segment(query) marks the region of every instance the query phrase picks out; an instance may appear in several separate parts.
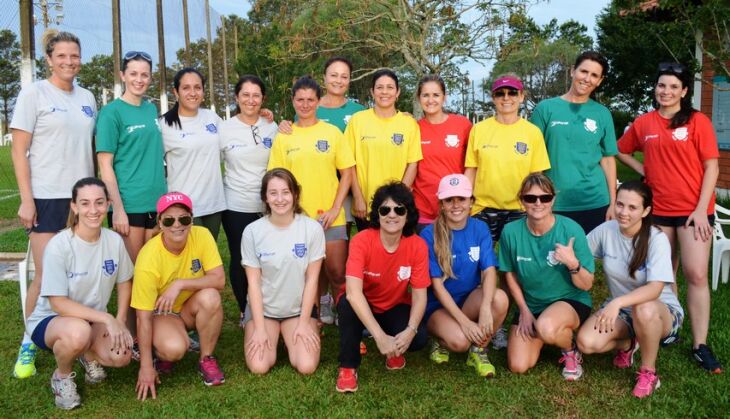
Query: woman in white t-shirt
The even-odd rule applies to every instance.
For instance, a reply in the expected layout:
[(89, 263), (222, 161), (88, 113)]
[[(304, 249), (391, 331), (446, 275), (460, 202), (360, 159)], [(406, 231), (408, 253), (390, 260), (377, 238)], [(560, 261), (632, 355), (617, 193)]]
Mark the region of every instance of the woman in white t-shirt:
[(287, 169), (277, 168), (267, 172), (263, 178), (260, 194), (265, 204), (265, 216), (246, 227), (242, 237), (241, 251), (248, 281), (248, 304), (244, 318), (244, 350), (247, 367), (255, 374), (266, 374), (276, 361), (278, 339), (281, 334), (287, 349), (291, 365), (301, 374), (312, 374), (319, 364), (320, 352), (319, 329), (316, 318), (315, 302), (319, 274), (325, 254), (325, 236), (321, 224), (303, 214), (299, 202), (301, 191), (294, 176)]
[[(81, 67), (81, 51), (79, 39), (71, 33), (49, 30), (42, 37), (46, 61), (51, 73), (48, 78), (29, 85), (22, 89), (18, 96), (10, 125), (13, 140), (11, 153), (21, 202), (17, 215), (28, 233), (32, 254), (36, 269), (34, 278), (28, 290), (26, 301), (26, 317), (33, 311), (41, 288), (43, 272), (43, 252), (50, 239), (65, 226), (69, 211), (70, 192), (76, 180), (94, 175), (92, 139), (97, 111), (95, 100), (91, 92), (73, 83)], [(13, 374), (19, 378), (27, 378), (36, 373), (34, 362), (37, 349), (28, 336), (24, 336)]]
[(206, 227), (216, 240), (220, 229), (222, 213), (226, 208), (220, 164), (219, 141), (219, 132), (218, 128), (222, 121), (214, 111), (199, 108), (204, 99), (205, 80), (200, 72), (192, 68), (183, 68), (176, 73), (173, 80), (173, 92), (177, 100), (174, 106), (160, 118), (160, 122), (167, 169), (167, 185), (169, 191), (177, 191), (187, 194), (196, 205), (196, 213), (194, 224)]
[(261, 180), (265, 174), (273, 141), (278, 129), (277, 124), (261, 115), (266, 92), (263, 81), (255, 75), (244, 75), (238, 81), (235, 87), (237, 106), (237, 114), (219, 125), (219, 146), (224, 165), (223, 184), (227, 208), (223, 214), (222, 221), (228, 242), (230, 257), (229, 272), (231, 285), (241, 313), (241, 328), (246, 305), (246, 297), (248, 286), (246, 275), (241, 263), (241, 238), (245, 227), (262, 216), (263, 206), (260, 196)]
[(674, 281), (669, 240), (663, 233), (652, 225), (652, 191), (647, 185), (639, 181), (630, 181), (622, 184), (618, 189), (615, 207), (615, 219), (602, 224), (588, 234), (588, 241), (594, 257), (602, 260), (610, 297), (582, 326), (577, 337), (578, 346), (583, 354), (600, 353), (617, 350), (613, 363), (617, 368), (628, 368), (632, 366), (635, 352), (641, 347), (641, 363), (633, 393), (638, 399), (648, 396), (661, 385), (656, 372), (656, 362), (659, 346), (669, 344), (677, 340), (684, 313), (671, 287)]
[[(51, 379), (56, 406), (62, 409), (71, 409), (81, 404), (74, 380), (73, 364), (78, 359), (85, 371), (85, 380), (89, 385), (103, 381), (107, 377), (103, 367), (122, 367), (128, 364), (131, 358), (132, 337), (125, 323), (130, 301), (133, 266), (122, 239), (117, 233), (101, 227), (110, 206), (105, 183), (95, 178), (83, 178), (73, 186), (70, 207), (69, 228), (60, 232), (50, 240), (46, 248), (43, 262), (46, 273), (37, 303), (27, 322), (27, 332), (37, 346), (54, 354), (57, 367)], [(116, 285), (118, 310), (116, 316), (107, 312), (107, 304)]]

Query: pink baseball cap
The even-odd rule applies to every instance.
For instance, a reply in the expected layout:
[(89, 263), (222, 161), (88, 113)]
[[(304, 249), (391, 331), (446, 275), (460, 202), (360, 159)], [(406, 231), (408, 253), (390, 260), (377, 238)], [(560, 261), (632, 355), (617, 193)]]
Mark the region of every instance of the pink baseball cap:
[(472, 186), (470, 181), (464, 174), (451, 174), (442, 178), (439, 184), (437, 195), (438, 199), (441, 200), (453, 197), (459, 197), (470, 198), (472, 195)]
[(493, 92), (501, 88), (511, 88), (519, 90), (523, 90), (523, 85), (520, 79), (514, 76), (504, 76), (497, 79), (492, 85), (491, 91)]
[(172, 206), (178, 204), (185, 206), (192, 214), (193, 207), (191, 199), (186, 195), (180, 192), (170, 192), (161, 196), (158, 201), (156, 207), (158, 215), (162, 213)]

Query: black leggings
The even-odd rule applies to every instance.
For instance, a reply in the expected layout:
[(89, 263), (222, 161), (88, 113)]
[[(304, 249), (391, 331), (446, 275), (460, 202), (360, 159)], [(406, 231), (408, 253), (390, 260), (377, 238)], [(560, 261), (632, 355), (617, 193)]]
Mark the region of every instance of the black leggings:
[(241, 313), (245, 312), (246, 307), (248, 284), (244, 269), (241, 264), (242, 259), (241, 248), (242, 235), (246, 226), (260, 218), (260, 213), (246, 213), (227, 210), (222, 213), (222, 223), (227, 239), (230, 256), (229, 272), (231, 285)]

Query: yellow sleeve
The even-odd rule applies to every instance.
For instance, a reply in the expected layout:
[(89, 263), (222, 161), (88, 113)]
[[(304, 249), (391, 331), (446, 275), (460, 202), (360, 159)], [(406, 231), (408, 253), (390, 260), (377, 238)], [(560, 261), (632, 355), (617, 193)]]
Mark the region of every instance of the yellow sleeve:
[(130, 306), (135, 309), (151, 311), (154, 310), (155, 304), (159, 295), (158, 287), (160, 276), (159, 268), (154, 257), (158, 252), (154, 251), (145, 253), (144, 248), (140, 252), (136, 261), (134, 271), (134, 278), (132, 284), (132, 294)]
[(350, 146), (343, 136), (335, 126), (332, 132), (332, 136), (336, 145), (335, 156), (335, 166), (340, 170), (354, 166), (355, 162), (354, 155)]
[(407, 163), (414, 163), (422, 160), (421, 139), (420, 128), (416, 121), (412, 117), (408, 117), (411, 127), (411, 137), (409, 138), (408, 147)]
[(209, 271), (222, 265), (222, 260), (218, 250), (217, 245), (211, 233), (204, 226), (197, 229), (197, 241), (200, 248), (201, 261), (204, 271)]
[(478, 156), (476, 150), (477, 132), (480, 128), (477, 123), (471, 128), (469, 135), (465, 158), (465, 167), (470, 168), (474, 168), (478, 167)]
[(288, 169), (286, 165), (286, 161), (284, 156), (285, 142), (289, 135), (277, 134), (274, 141), (270, 154), (267, 170), (270, 170), (274, 168), (280, 167)]

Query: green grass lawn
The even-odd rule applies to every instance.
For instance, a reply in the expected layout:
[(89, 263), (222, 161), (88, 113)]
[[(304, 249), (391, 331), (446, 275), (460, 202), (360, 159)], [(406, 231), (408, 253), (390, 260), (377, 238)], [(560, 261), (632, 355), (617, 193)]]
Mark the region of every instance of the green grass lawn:
[[(407, 355), (408, 364), (404, 370), (392, 372), (385, 369), (384, 362), (372, 340), (367, 341), (369, 351), (360, 370), (360, 389), (356, 394), (341, 395), (334, 390), (338, 347), (337, 329), (330, 326), (325, 329), (320, 367), (314, 375), (306, 377), (296, 374), (288, 364), (285, 352), (280, 345), (278, 365), (265, 377), (255, 376), (247, 371), (243, 358), (242, 333), (238, 326), (238, 311), (229, 286), (223, 292), (225, 320), (216, 354), (226, 374), (226, 384), (213, 388), (205, 388), (196, 371), (197, 356), (189, 354), (171, 376), (162, 377), (158, 399), (143, 402), (136, 401), (134, 388), (138, 369), (136, 363), (121, 369), (108, 369), (109, 380), (94, 386), (84, 384), (82, 369), (77, 365), (77, 382), (84, 403), (81, 407), (67, 414), (55, 408), (48, 382), (56, 364), (50, 353), (41, 353), (37, 360), (38, 374), (24, 381), (11, 377), (22, 327), (18, 287), (17, 282), (0, 282), (0, 315), (5, 325), (0, 331), (0, 367), (5, 372), (0, 379), (0, 409), (8, 417), (56, 417), (67, 416), (100, 417), (350, 417), (471, 417), (492, 414), (509, 417), (725, 417), (730, 416), (730, 382), (726, 375), (712, 376), (699, 369), (690, 358), (689, 320), (685, 321), (681, 343), (660, 351), (658, 366), (663, 385), (649, 400), (638, 400), (629, 395), (634, 383), (634, 372), (614, 369), (611, 354), (586, 357), (584, 362), (585, 374), (580, 382), (568, 383), (562, 379), (558, 364), (559, 350), (546, 348), (536, 368), (522, 376), (510, 374), (506, 369), (505, 351), (491, 351), (490, 356), (497, 369), (497, 379), (487, 381), (476, 377), (472, 369), (464, 365), (464, 354), (454, 354), (448, 364), (437, 366), (430, 362), (426, 351)], [(730, 286), (725, 285), (712, 294), (713, 302), (710, 341), (718, 357), (730, 366)], [(8, 228), (0, 237), (0, 251), (24, 251), (26, 240), (20, 228)], [(0, 189), (15, 188), (8, 147), (0, 147)], [(0, 201), (0, 222), (15, 221), (18, 197)], [(605, 298), (606, 289), (599, 269), (593, 293), (595, 307)], [(226, 265), (229, 256), (222, 233), (218, 244)], [(619, 178), (623, 181), (636, 177), (619, 164)], [(680, 289), (684, 297), (684, 283), (680, 278)]]

